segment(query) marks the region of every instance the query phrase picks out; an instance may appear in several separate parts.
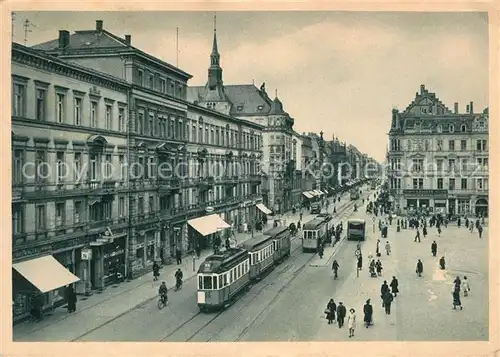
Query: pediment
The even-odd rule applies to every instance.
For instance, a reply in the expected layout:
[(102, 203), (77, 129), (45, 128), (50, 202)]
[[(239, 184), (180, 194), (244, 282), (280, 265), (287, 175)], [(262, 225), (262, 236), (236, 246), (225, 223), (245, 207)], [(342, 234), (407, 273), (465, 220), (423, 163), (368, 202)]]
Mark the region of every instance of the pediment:
[(417, 153), (408, 156), (408, 158), (415, 159), (421, 158), (425, 158), (425, 155), (420, 153), (421, 152), (415, 152)]

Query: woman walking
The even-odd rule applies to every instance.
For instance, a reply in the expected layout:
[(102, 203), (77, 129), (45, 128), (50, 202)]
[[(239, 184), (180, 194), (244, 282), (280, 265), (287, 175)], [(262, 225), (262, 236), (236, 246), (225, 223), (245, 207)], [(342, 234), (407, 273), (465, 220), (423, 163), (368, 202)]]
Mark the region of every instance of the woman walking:
[(332, 324), (335, 319), (336, 305), (333, 298), (328, 302), (325, 312), (326, 314), (326, 319), (328, 320), (328, 324)]
[(352, 307), (350, 310), (350, 313), (348, 317), (348, 323), (349, 337), (353, 337), (356, 326), (356, 316), (355, 311)]
[(453, 294), (453, 309), (456, 310), (458, 305), (458, 308), (459, 306), (461, 311), (463, 309), (461, 305), (460, 294), (460, 290), (455, 288), (453, 290), (452, 296)]

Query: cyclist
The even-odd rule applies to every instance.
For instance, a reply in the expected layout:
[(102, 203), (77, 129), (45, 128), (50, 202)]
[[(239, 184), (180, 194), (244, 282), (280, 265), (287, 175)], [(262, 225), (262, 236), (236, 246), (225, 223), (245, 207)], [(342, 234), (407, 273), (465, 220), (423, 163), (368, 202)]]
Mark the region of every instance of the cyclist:
[(175, 274), (176, 282), (176, 289), (178, 290), (181, 286), (182, 284), (183, 274), (180, 268), (179, 267)]
[(159, 289), (159, 294), (164, 305), (167, 305), (168, 303), (168, 298), (167, 294), (168, 290), (166, 286), (166, 283), (163, 281), (160, 286)]

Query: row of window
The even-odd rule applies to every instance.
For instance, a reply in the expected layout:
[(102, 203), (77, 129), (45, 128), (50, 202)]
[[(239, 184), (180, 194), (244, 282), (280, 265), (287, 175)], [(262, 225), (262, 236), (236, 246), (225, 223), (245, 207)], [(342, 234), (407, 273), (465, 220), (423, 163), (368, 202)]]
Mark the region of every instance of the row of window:
[[(474, 129), (481, 130), (485, 130), (485, 121), (482, 120), (477, 122), (478, 123), (474, 125)], [(447, 128), (449, 133), (453, 133), (457, 130), (455, 130), (455, 125), (453, 124), (448, 124)], [(468, 131), (468, 128), (466, 124), (461, 124), (460, 127), (460, 132), (464, 133)], [(415, 130), (421, 130), (422, 126), (422, 122), (415, 122), (414, 127)], [(436, 132), (438, 133), (442, 133), (443, 131), (443, 125), (439, 123), (436, 127)], [(424, 109), (426, 108), (421, 108)]]
[(251, 265), (254, 265), (258, 263), (263, 261), (274, 254), (274, 248), (273, 244), (270, 244), (265, 247), (257, 251), (250, 253), (249, 252)]
[[(89, 153), (87, 158), (83, 152), (69, 153), (65, 151), (58, 151), (49, 154), (46, 150), (35, 150), (34, 162), (26, 159), (26, 151), (22, 149), (13, 149), (12, 154), (12, 184), (22, 184), (26, 182), (27, 175), (33, 175), (35, 182), (54, 182), (58, 184), (70, 181), (81, 182), (87, 179), (93, 181), (118, 179), (116, 180), (126, 180), (129, 169), (124, 155), (103, 154), (95, 151)], [(259, 163), (245, 160), (243, 163), (212, 160), (205, 164), (200, 164), (195, 158), (186, 163), (176, 158), (166, 160), (162, 158), (138, 156), (138, 165), (132, 165), (135, 178), (169, 178), (175, 175), (179, 177), (204, 177), (213, 176), (217, 177), (247, 175), (257, 175), (259, 171)], [(33, 162), (33, 165), (24, 165), (29, 162)], [(49, 163), (56, 161), (54, 166)]]
[[(448, 178), (448, 185), (446, 189), (445, 184), (444, 178), (436, 178), (436, 189), (461, 190), (465, 190), (472, 189), (469, 184), (471, 179), (463, 178), (460, 179), (460, 186), (456, 185), (456, 178)], [(475, 190), (488, 190), (488, 178), (475, 178)], [(412, 178), (412, 189), (428, 189), (428, 185), (424, 185), (424, 178)], [(390, 181), (390, 187), (393, 189), (400, 189), (402, 188), (401, 184), (402, 180), (401, 178), (392, 178)]]
[[(434, 149), (432, 146), (432, 139), (408, 139), (406, 142), (406, 150), (411, 151), (445, 151), (443, 150), (452, 151), (469, 151), (473, 149), (473, 148), (468, 147), (468, 140), (464, 139), (460, 140), (459, 146), (454, 145), (457, 140), (447, 140), (447, 149), (445, 149), (443, 139), (436, 139), (436, 145)], [(488, 151), (487, 139), (478, 139), (476, 141), (475, 150), (480, 152), (484, 151)], [(391, 139), (391, 151), (403, 151), (402, 148), (400, 139)]]
[[(476, 163), (471, 163), (468, 158), (459, 159), (459, 165), (457, 165), (457, 159), (451, 158), (447, 160), (447, 170), (451, 171), (459, 169), (463, 171), (470, 171), (479, 170), (483, 171), (488, 170), (488, 158), (476, 158)], [(434, 168), (425, 166), (424, 159), (409, 159), (411, 170), (413, 172), (423, 172), (427, 169)], [(401, 170), (401, 159), (391, 159), (391, 169), (396, 170)], [(445, 169), (443, 165), (445, 161), (444, 159), (435, 159), (435, 166), (437, 171), (442, 171)], [(432, 165), (431, 163), (427, 163), (427, 165)]]
[[(73, 91), (71, 97), (68, 93), (70, 90), (55, 86), (55, 99), (49, 94), (48, 85), (41, 86), (35, 83), (34, 92), (35, 103), (28, 102), (28, 98), (33, 97), (28, 92), (28, 83), (21, 83), (17, 80), (14, 80), (13, 87), (12, 115), (19, 117), (28, 117), (28, 108), (35, 107), (34, 118), (39, 121), (54, 121), (61, 124), (69, 124), (77, 126), (84, 126), (122, 132), (126, 131), (126, 110), (124, 106), (119, 106), (114, 100), (106, 98), (103, 99), (96, 96), (90, 96), (78, 91)], [(48, 116), (52, 111), (54, 114), (54, 118)], [(54, 110), (48, 107), (54, 104)]]
[(231, 284), (236, 281), (249, 272), (250, 268), (249, 261), (245, 260), (234, 267), (228, 271), (222, 274), (218, 275), (210, 275), (198, 274), (198, 290), (218, 290), (223, 288), (226, 286)]
[(324, 236), (326, 232), (327, 226), (325, 225), (318, 230), (305, 230), (303, 231), (303, 235), (304, 239), (317, 239)]
[(166, 78), (158, 74), (151, 71), (146, 71), (145, 69), (137, 68), (135, 70), (136, 75), (134, 82), (139, 85), (159, 92), (163, 94), (167, 94), (180, 99), (186, 99), (187, 84), (179, 82), (167, 77)]

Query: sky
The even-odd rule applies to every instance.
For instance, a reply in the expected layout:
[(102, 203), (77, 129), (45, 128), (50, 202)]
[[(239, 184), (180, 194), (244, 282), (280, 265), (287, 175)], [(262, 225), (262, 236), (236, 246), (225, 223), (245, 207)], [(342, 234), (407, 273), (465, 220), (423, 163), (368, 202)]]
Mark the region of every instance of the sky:
[[(454, 102), (460, 102), (460, 111), (465, 111), (465, 105), (473, 100), (476, 111), (482, 111), (488, 104), (488, 18), (486, 13), (440, 12), (266, 12), (217, 12), (217, 34), (224, 84), (254, 84), (258, 87), (265, 81), (268, 93), (273, 97), (276, 89), (285, 109), (295, 120), (294, 129), (298, 132), (324, 132), (324, 138), (330, 141), (333, 135), (382, 162), (385, 157), (392, 108), (403, 110), (413, 100), (422, 83), (452, 110)], [(57, 38), (59, 29), (69, 31), (94, 29), (96, 20), (103, 20), (105, 29), (121, 37), (129, 33), (132, 37), (132, 45), (171, 64), (176, 65), (176, 28), (179, 27), (179, 43), (178, 66), (193, 76), (188, 85), (202, 85), (206, 84), (213, 34), (213, 12), (17, 12), (15, 20), (13, 41), (24, 44), (24, 22), (27, 18), (33, 25), (27, 35), (27, 46)]]

